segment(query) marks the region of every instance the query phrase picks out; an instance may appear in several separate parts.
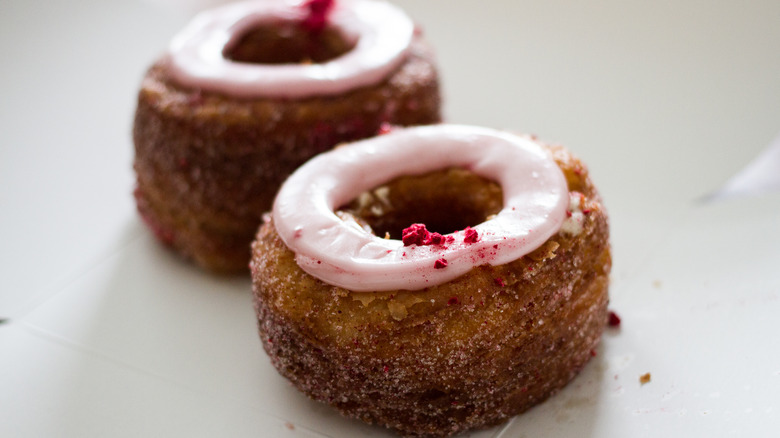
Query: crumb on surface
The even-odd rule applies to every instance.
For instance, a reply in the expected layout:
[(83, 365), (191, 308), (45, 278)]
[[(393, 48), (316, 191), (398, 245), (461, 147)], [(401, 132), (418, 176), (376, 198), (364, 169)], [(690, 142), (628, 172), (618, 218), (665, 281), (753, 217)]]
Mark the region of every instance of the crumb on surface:
[(639, 379), (640, 384), (643, 385), (649, 383), (651, 380), (651, 373), (648, 372), (640, 376)]
[(610, 310), (608, 314), (608, 320), (607, 322), (610, 327), (615, 327), (615, 328), (619, 327), (621, 323), (621, 319), (615, 312)]

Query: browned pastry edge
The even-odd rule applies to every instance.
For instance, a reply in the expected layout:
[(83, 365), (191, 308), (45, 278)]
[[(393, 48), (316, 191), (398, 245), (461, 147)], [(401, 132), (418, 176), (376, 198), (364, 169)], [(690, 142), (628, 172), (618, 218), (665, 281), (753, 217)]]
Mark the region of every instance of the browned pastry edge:
[(418, 35), (405, 62), (382, 83), (337, 96), (300, 99), (236, 99), (202, 90), (183, 88), (170, 79), (163, 60), (158, 61), (146, 74), (139, 93), (133, 132), (137, 181), (135, 196), (140, 214), (160, 240), (207, 270), (224, 273), (246, 272), (250, 254), (249, 246), (265, 211), (269, 210), (278, 187), (287, 176), (309, 158), (340, 143), (376, 135), (383, 123), (402, 126), (437, 123), (441, 120), (438, 78), (431, 49)]
[(551, 147), (555, 159), (564, 172), (571, 190), (584, 194), (586, 218), (582, 232), (577, 237), (560, 231), (533, 253), (502, 266), (480, 266), (452, 282), (420, 291), (392, 291), (380, 293), (356, 293), (323, 283), (302, 271), (294, 261), (294, 254), (283, 244), (269, 218), (260, 229), (253, 247), (251, 267), (256, 311), (263, 346), (277, 370), (308, 396), (337, 408), (345, 416), (388, 427), (405, 436), (449, 436), (468, 430), (496, 425), (548, 398), (574, 378), (594, 353), (607, 318), (608, 280), (611, 263), (606, 212), (583, 164), (561, 147)]

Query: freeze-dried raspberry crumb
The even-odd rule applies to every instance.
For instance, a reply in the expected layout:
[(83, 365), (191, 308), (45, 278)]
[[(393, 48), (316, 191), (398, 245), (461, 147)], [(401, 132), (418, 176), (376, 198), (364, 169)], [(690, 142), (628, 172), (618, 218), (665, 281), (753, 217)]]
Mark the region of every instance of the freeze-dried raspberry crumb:
[(460, 301), (459, 301), (458, 297), (451, 297), (448, 301), (447, 305), (455, 305), (459, 304)]
[(420, 224), (418, 223), (406, 228), (402, 231), (402, 241), (404, 246), (419, 245), (417, 246), (432, 245), (441, 245), (445, 243), (451, 242), (455, 239), (451, 236), (444, 236), (436, 232), (430, 233), (424, 224)]
[(334, 4), (334, 0), (309, 0), (302, 6), (308, 10), (308, 14), (301, 24), (307, 31), (314, 33), (321, 32), (326, 27), (327, 23), (328, 15)]
[(441, 244), (445, 242), (445, 237), (439, 233), (435, 232), (433, 232), (428, 235), (427, 243), (433, 245), (437, 245)]
[(465, 231), (465, 233), (464, 242), (470, 244), (475, 243), (479, 241), (479, 237), (478, 232), (474, 229), (470, 227), (466, 227), (464, 231)]
[(607, 322), (610, 327), (619, 327), (621, 323), (621, 320), (619, 316), (613, 311), (609, 311), (608, 316), (608, 320)]
[(430, 233), (429, 233), (424, 224), (418, 224), (414, 224), (407, 228), (402, 231), (402, 241), (404, 246), (419, 245), (424, 245), (429, 238)]
[(499, 277), (494, 279), (495, 284), (500, 287), (505, 287), (506, 285), (503, 279)]
[(447, 267), (448, 263), (446, 259), (443, 258), (437, 259), (434, 264), (434, 268), (437, 269), (443, 269)]

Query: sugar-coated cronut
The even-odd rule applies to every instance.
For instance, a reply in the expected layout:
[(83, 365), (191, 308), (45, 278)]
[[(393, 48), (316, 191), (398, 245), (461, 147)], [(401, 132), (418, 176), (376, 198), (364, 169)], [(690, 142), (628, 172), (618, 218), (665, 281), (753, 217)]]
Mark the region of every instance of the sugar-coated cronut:
[[(607, 216), (585, 166), (562, 147), (545, 145), (524, 137), (538, 146), (561, 171), (565, 187), (564, 206), (557, 229), (533, 250), (507, 263), (491, 264), (489, 256), (458, 277), (415, 290), (404, 288), (375, 291), (357, 291), (330, 284), (300, 268), (300, 258), (277, 232), (276, 214), (267, 216), (253, 244), (251, 265), (255, 304), (262, 343), (276, 369), (309, 397), (329, 404), (346, 416), (390, 428), (405, 436), (447, 436), (500, 423), (546, 399), (573, 379), (594, 353), (607, 320), (608, 277), (611, 266)], [(477, 245), (488, 236), (480, 225), (501, 215), (508, 207), (506, 190), (479, 167), (447, 166), (440, 169), (401, 174), (368, 188), (334, 208), (334, 214), (358, 232), (369, 230), (396, 243), (400, 259), (415, 251), (446, 251), (447, 245)], [(451, 269), (444, 256), (434, 260), (431, 271)], [(349, 152), (350, 144), (328, 154)], [(292, 240), (306, 236), (293, 228)], [(426, 130), (433, 128), (412, 128), (401, 131)], [(295, 244), (305, 253), (305, 245)]]
[(200, 14), (174, 39), (168, 52), (150, 68), (142, 82), (133, 130), (137, 184), (135, 196), (142, 217), (160, 240), (207, 270), (225, 273), (246, 271), (250, 253), (249, 245), (282, 180), (309, 158), (342, 142), (373, 136), (387, 125), (432, 124), (440, 120), (438, 79), (431, 50), (407, 16), (388, 3), (365, 0), (339, 0), (323, 10), (318, 2), (254, 0), (220, 7)]

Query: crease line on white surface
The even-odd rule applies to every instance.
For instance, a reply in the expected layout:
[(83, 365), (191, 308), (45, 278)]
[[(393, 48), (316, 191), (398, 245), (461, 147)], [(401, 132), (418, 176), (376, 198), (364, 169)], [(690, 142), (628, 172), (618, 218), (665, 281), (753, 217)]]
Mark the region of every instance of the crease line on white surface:
[(507, 435), (505, 436), (509, 429), (515, 421), (517, 417), (516, 415), (508, 420), (494, 436), (493, 434), (493, 438), (511, 438)]
[(271, 418), (284, 424), (295, 424), (295, 429), (300, 429), (314, 437), (325, 438), (333, 438), (333, 437), (297, 424), (292, 420), (275, 415), (264, 410), (256, 405), (231, 398), (217, 395), (199, 388), (184, 384), (148, 370), (119, 360), (92, 348), (25, 321), (19, 321), (15, 324), (20, 324), (20, 328), (25, 330), (31, 335), (60, 346), (86, 355), (95, 359), (110, 363), (119, 367), (148, 377), (188, 392), (192, 392), (204, 397), (212, 399), (220, 403), (236, 406), (250, 407), (257, 409), (256, 413)]
[(753, 196), (780, 190), (780, 134), (778, 134), (772, 142), (749, 163), (730, 178), (720, 188), (709, 194), (704, 196), (700, 201), (706, 202), (743, 196)]
[(129, 235), (124, 238), (125, 240), (113, 248), (102, 252), (93, 257), (86, 262), (79, 268), (75, 269), (69, 273), (50, 281), (38, 291), (31, 293), (31, 297), (24, 301), (8, 314), (4, 315), (0, 314), (0, 323), (15, 320), (23, 320), (25, 316), (31, 313), (38, 308), (58, 295), (70, 286), (125, 250), (136, 241), (143, 236), (144, 229), (137, 225), (135, 230), (130, 230)]

